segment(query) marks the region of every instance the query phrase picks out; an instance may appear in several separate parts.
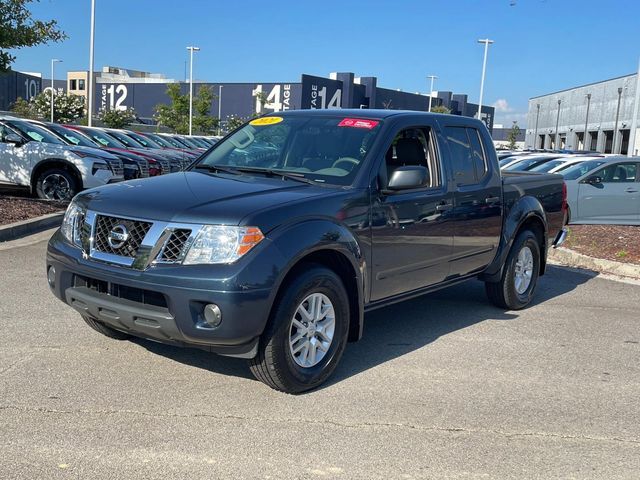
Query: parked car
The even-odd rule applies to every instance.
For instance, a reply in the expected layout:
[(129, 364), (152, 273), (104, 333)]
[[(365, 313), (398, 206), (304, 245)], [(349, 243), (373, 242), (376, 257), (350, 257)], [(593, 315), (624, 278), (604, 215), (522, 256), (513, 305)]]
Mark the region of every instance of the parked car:
[(298, 110), (253, 119), (217, 144), (185, 172), (96, 189), (77, 196), (67, 211), (61, 228), (49, 241), (46, 265), (47, 279), (54, 294), (79, 312), (89, 326), (103, 334), (120, 340), (136, 336), (249, 359), (251, 370), (258, 379), (278, 390), (294, 393), (314, 388), (326, 380), (339, 362), (347, 343), (362, 337), (364, 312), (473, 278), (484, 280), (489, 299), (501, 308), (522, 309), (531, 302), (540, 276), (545, 272), (548, 248), (563, 242), (566, 205), (562, 178), (558, 175), (506, 173), (502, 178), (490, 135), (481, 121), (460, 116), (386, 110)]
[(28, 187), (32, 193), (43, 199), (70, 200), (77, 192), (86, 189), (124, 180), (122, 161), (107, 152), (98, 149), (79, 146), (69, 146), (48, 130), (23, 120), (10, 117), (0, 117), (0, 184)]
[(198, 155), (198, 154), (186, 149), (177, 149), (170, 146), (168, 147), (161, 143), (155, 141), (150, 135), (146, 135), (136, 132), (126, 130), (121, 133), (131, 138), (146, 148), (160, 151), (174, 159), (178, 160), (182, 169), (186, 168)]
[(116, 129), (101, 128), (100, 130), (106, 134), (113, 137), (125, 145), (130, 149), (135, 149), (135, 151), (143, 151), (164, 157), (170, 161), (171, 172), (181, 171), (184, 167), (183, 155), (177, 154), (173, 152), (165, 150), (160, 147), (146, 145), (140, 142), (135, 138), (128, 131)]
[(66, 128), (83, 133), (102, 146), (107, 148), (118, 149), (122, 151), (134, 153), (141, 156), (154, 163), (160, 167), (160, 174), (164, 174), (171, 173), (172, 169), (171, 161), (164, 156), (152, 152), (147, 149), (135, 148), (130, 148), (112, 136), (102, 130), (97, 128), (73, 125), (65, 125)]
[(56, 136), (61, 140), (68, 145), (95, 148), (105, 150), (117, 157), (122, 161), (124, 172), (124, 179), (127, 180), (138, 178), (145, 178), (150, 175), (149, 166), (149, 161), (140, 156), (130, 152), (122, 151), (118, 149), (111, 149), (107, 147), (103, 147), (80, 132), (68, 129), (61, 125), (54, 123), (29, 120), (30, 122), (45, 128)]
[(568, 169), (563, 172), (568, 192), (568, 222), (572, 224), (601, 224), (640, 225), (640, 178), (638, 174), (640, 166), (640, 158), (616, 156), (594, 160), (584, 162)]
[(571, 156), (561, 157), (539, 164), (528, 170), (528, 171), (540, 173), (558, 173), (571, 166), (590, 160), (600, 158), (604, 158), (604, 156), (570, 155)]
[(548, 162), (554, 160), (558, 158), (563, 158), (559, 155), (531, 155), (510, 163), (501, 169), (508, 171), (528, 171), (535, 167), (546, 164)]

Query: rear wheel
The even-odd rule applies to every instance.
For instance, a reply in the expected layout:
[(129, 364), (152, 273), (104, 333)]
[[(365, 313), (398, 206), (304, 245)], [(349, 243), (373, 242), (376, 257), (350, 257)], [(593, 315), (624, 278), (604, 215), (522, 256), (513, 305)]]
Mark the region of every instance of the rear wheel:
[(261, 339), (260, 346), (256, 357), (249, 362), (250, 368), (255, 377), (274, 389), (289, 393), (298, 393), (315, 388), (325, 381), (335, 369), (345, 349), (349, 323), (349, 303), (347, 294), (341, 280), (333, 271), (319, 265), (310, 265), (284, 286), (283, 293), (276, 302), (268, 325)]
[(56, 169), (48, 169), (41, 172), (36, 181), (36, 192), (38, 197), (42, 199), (53, 200), (71, 200), (78, 190), (77, 182), (73, 175), (64, 170), (55, 168)]
[(514, 242), (506, 261), (501, 280), (496, 283), (485, 282), (487, 294), (492, 303), (502, 308), (516, 310), (526, 307), (532, 300), (539, 276), (541, 260), (539, 243), (535, 234), (529, 230), (524, 230), (519, 234)]
[(98, 332), (110, 338), (118, 340), (126, 340), (132, 337), (127, 334), (111, 328), (100, 322), (88, 316), (82, 315), (83, 320), (93, 329)]

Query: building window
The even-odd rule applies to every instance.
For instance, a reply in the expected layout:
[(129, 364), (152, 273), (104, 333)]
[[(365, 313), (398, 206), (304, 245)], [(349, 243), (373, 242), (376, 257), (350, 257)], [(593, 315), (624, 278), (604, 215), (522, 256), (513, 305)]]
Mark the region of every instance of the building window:
[(535, 148), (544, 149), (545, 147), (545, 136), (544, 134), (542, 135), (538, 135), (538, 139)]
[(604, 136), (604, 149), (603, 153), (608, 154), (608, 153), (612, 153), (613, 147), (613, 133), (615, 133), (611, 130), (608, 130), (603, 132)]
[(596, 131), (591, 131), (589, 135), (590, 139), (589, 146), (589, 150), (593, 151), (597, 151), (598, 136), (598, 132)]
[(584, 133), (585, 132), (576, 132), (576, 146), (577, 150), (586, 150), (584, 140), (585, 142)]
[(85, 80), (83, 79), (79, 79), (78, 82), (78, 90), (83, 91), (85, 90)]
[(77, 80), (75, 79), (71, 79), (70, 81), (70, 85), (69, 89), (74, 91), (77, 90)]
[(620, 130), (621, 141), (620, 142), (620, 154), (625, 155), (629, 154), (628, 153), (629, 146), (630, 130), (628, 129), (623, 129), (625, 130)]

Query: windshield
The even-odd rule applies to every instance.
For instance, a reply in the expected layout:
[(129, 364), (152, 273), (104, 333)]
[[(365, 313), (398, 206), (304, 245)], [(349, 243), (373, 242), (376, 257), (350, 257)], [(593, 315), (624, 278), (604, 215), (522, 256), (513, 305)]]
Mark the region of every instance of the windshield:
[(552, 160), (542, 164), (530, 169), (533, 172), (546, 173), (553, 169), (554, 168), (568, 161), (565, 159), (558, 159), (556, 160)]
[(127, 135), (132, 138), (145, 147), (149, 148), (158, 149), (164, 148), (149, 137), (133, 132), (128, 132)]
[(103, 146), (117, 148), (126, 149), (127, 146), (112, 136), (105, 133), (99, 130), (89, 129), (83, 130), (88, 136), (99, 144)]
[(107, 134), (117, 139), (127, 147), (132, 148), (144, 148), (144, 146), (124, 133), (112, 130), (109, 130)]
[(175, 136), (167, 136), (167, 138), (179, 148), (183, 149), (187, 149), (191, 148), (190, 146), (179, 137)]
[(162, 136), (148, 133), (144, 136), (150, 138), (158, 144), (163, 147), (168, 148), (174, 148), (174, 146), (164, 138)]
[(166, 141), (170, 143), (173, 148), (186, 148), (184, 147), (186, 146), (179, 142), (174, 138), (169, 136), (170, 135), (162, 135), (162, 136)]
[(82, 146), (95, 148), (99, 148), (100, 146), (82, 133), (63, 127), (56, 125), (48, 125), (48, 128), (68, 143), (72, 145)]
[(537, 157), (539, 158), (532, 158), (523, 160), (512, 166), (507, 168), (507, 170), (514, 171), (527, 171), (532, 167), (540, 165), (552, 160), (552, 158), (543, 158)]
[(582, 176), (592, 170), (605, 163), (605, 160), (593, 160), (589, 161), (585, 161), (578, 164), (571, 165), (571, 166), (558, 172), (567, 180), (574, 180)]
[(501, 160), (499, 160), (499, 166), (502, 167), (503, 167), (512, 162), (516, 160), (517, 156), (511, 156), (504, 158)]
[(238, 167), (247, 167), (264, 170), (273, 170), (292, 173), (319, 182), (343, 185), (350, 185), (362, 165), (381, 126), (381, 122), (376, 120), (308, 115), (278, 117), (274, 116), (261, 117), (246, 124), (230, 136), (218, 143), (199, 163), (211, 166)]
[(187, 144), (190, 148), (199, 148), (199, 146), (195, 140), (193, 138), (189, 137), (180, 137), (180, 139), (183, 143)]
[(12, 122), (7, 122), (10, 126), (18, 130), (23, 134), (27, 136), (32, 140), (38, 142), (65, 145), (65, 143), (55, 135), (44, 128), (27, 122), (19, 121), (10, 121)]

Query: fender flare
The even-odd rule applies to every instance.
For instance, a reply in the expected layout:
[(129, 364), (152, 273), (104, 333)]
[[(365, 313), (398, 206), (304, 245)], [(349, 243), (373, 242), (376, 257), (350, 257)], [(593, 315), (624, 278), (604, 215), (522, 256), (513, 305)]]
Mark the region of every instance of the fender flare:
[(350, 318), (349, 341), (358, 341), (362, 335), (364, 315), (365, 288), (368, 283), (367, 276), (367, 266), (363, 250), (353, 233), (350, 229), (331, 218), (321, 218), (319, 219), (309, 219), (294, 223), (286, 224), (269, 233), (270, 240), (282, 256), (287, 261), (280, 270), (273, 284), (272, 292), (269, 301), (269, 312), (273, 309), (277, 296), (288, 275), (306, 258), (325, 251), (339, 254), (346, 259), (355, 275), (355, 288), (353, 292), (356, 298), (349, 294), (350, 312)]
[(517, 200), (511, 207), (508, 214), (505, 218), (503, 224), (503, 230), (500, 242), (500, 246), (492, 262), (480, 276), (483, 281), (494, 282), (500, 281), (507, 257), (511, 249), (516, 237), (525, 223), (533, 221), (539, 222), (542, 227), (543, 240), (540, 246), (541, 252), (541, 262), (540, 275), (544, 274), (546, 263), (548, 239), (548, 222), (544, 208), (537, 198), (527, 195)]
[(51, 164), (62, 164), (68, 168), (72, 171), (79, 181), (79, 190), (82, 190), (84, 188), (84, 184), (83, 177), (77, 166), (68, 160), (63, 158), (55, 157), (51, 157), (41, 160), (36, 163), (31, 171), (30, 178), (30, 183), (32, 191), (36, 190), (35, 189), (35, 182), (37, 181), (37, 177), (35, 176), (35, 172), (41, 170), (42, 168), (46, 168), (46, 165)]

